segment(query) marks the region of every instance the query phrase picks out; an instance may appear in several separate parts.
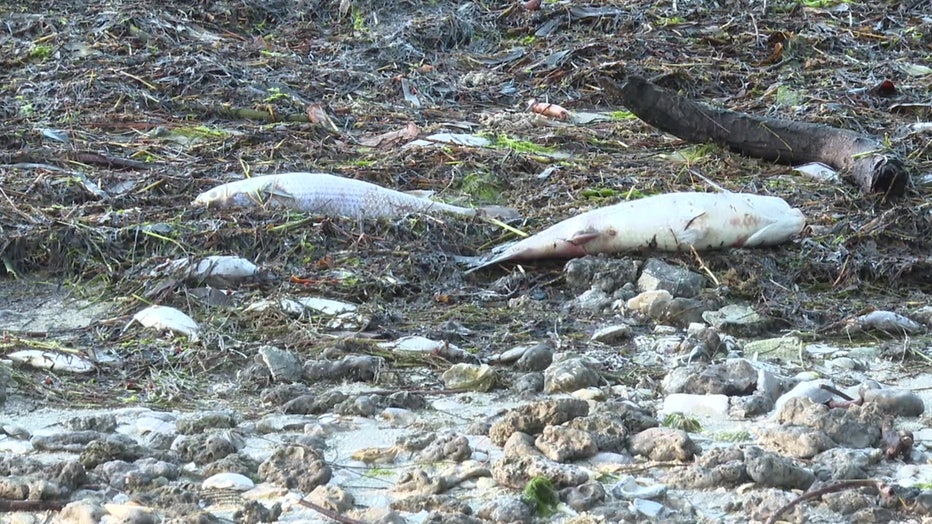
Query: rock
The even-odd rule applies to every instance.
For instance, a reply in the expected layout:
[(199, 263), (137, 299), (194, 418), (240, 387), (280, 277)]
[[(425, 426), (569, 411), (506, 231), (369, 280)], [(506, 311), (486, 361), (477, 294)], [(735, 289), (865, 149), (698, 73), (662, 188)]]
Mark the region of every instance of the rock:
[(511, 389), (517, 393), (527, 393), (534, 394), (542, 391), (544, 386), (544, 376), (542, 373), (535, 372), (531, 373), (527, 373), (516, 377), (513, 381)]
[(577, 293), (586, 289), (596, 289), (605, 293), (610, 294), (627, 283), (635, 282), (641, 262), (628, 258), (587, 256), (568, 261), (564, 267), (564, 275), (568, 288)]
[(654, 499), (666, 497), (667, 489), (667, 485), (652, 483), (646, 485), (638, 482), (636, 478), (632, 476), (623, 476), (610, 490), (611, 494), (616, 498), (625, 500), (644, 499)]
[(512, 409), (500, 420), (494, 423), (489, 432), (489, 436), (495, 444), (501, 446), (513, 432), (519, 431), (533, 435), (539, 433), (546, 425), (559, 425), (575, 418), (589, 415), (589, 404), (585, 401), (564, 398), (540, 401), (528, 404)]
[(739, 396), (729, 397), (731, 403), (727, 414), (736, 419), (750, 419), (770, 412), (774, 406), (774, 402), (771, 396), (760, 391), (758, 391), (748, 396)]
[(638, 433), (646, 429), (658, 426), (659, 422), (650, 412), (629, 401), (608, 401), (597, 405), (596, 410), (597, 414), (607, 416), (620, 423), (624, 426), (628, 434)]
[(627, 301), (626, 304), (627, 309), (641, 314), (653, 319), (658, 319), (664, 316), (673, 297), (669, 291), (663, 290), (656, 290), (652, 291), (645, 291)]
[(607, 413), (600, 413), (574, 419), (564, 424), (566, 427), (585, 431), (592, 437), (599, 451), (615, 451), (620, 452), (625, 450), (625, 445), (628, 432), (623, 422)]
[(135, 489), (150, 486), (158, 479), (161, 483), (177, 479), (180, 474), (180, 467), (175, 464), (150, 458), (146, 458), (130, 463), (120, 460), (115, 460), (104, 463), (95, 468), (95, 472), (105, 477), (111, 486), (121, 490)]
[(598, 519), (597, 522), (618, 523), (631, 523), (638, 522), (643, 518), (637, 514), (627, 501), (622, 503), (609, 503), (605, 505), (599, 506), (591, 510), (589, 514)]
[(883, 456), (881, 450), (876, 449), (864, 450), (858, 450), (842, 448), (834, 448), (818, 454), (812, 458), (813, 472), (820, 481), (870, 478), (867, 473), (869, 468), (880, 462)]
[(730, 359), (724, 363), (703, 367), (695, 365), (674, 369), (665, 376), (662, 382), (663, 391), (668, 394), (683, 393), (706, 395), (719, 394), (730, 396), (739, 396), (750, 395), (757, 389), (758, 373), (757, 369), (745, 359)]
[(854, 448), (872, 447), (879, 441), (881, 433), (881, 422), (884, 416), (876, 405), (854, 406), (847, 408), (832, 409), (822, 404), (817, 404), (806, 398), (795, 398), (789, 400), (778, 414), (778, 422), (785, 424), (807, 426), (821, 431), (838, 444)]
[(814, 428), (802, 426), (778, 426), (761, 429), (758, 434), (759, 442), (764, 447), (793, 457), (802, 459), (811, 458), (824, 451), (836, 447), (837, 443), (827, 436), (824, 432)]
[(291, 352), (268, 345), (264, 345), (259, 348), (256, 359), (269, 369), (273, 381), (280, 382), (294, 382), (300, 379), (302, 375), (302, 368), (296, 356)]
[(117, 425), (116, 417), (111, 414), (100, 414), (96, 415), (74, 417), (65, 422), (65, 426), (73, 431), (95, 431), (104, 433), (108, 433), (112, 432), (116, 429)]
[(749, 341), (744, 344), (744, 351), (746, 355), (752, 356), (756, 361), (759, 357), (768, 358), (777, 358), (787, 360), (799, 358), (803, 345), (800, 337), (790, 336), (780, 337)]
[(84, 468), (91, 469), (100, 464), (113, 460), (122, 460), (131, 462), (152, 454), (151, 451), (137, 444), (133, 439), (120, 435), (108, 435), (107, 437), (89, 442), (81, 453), (79, 459)]
[(594, 370), (599, 364), (593, 359), (586, 357), (572, 357), (554, 363), (544, 371), (544, 392), (550, 394), (561, 392), (570, 392), (599, 384), (601, 380), (599, 373)]
[(786, 489), (808, 489), (816, 479), (813, 473), (797, 465), (790, 459), (766, 452), (756, 447), (752, 446), (745, 451), (747, 473), (755, 482), (764, 486)]
[(529, 523), (534, 521), (534, 507), (526, 502), (522, 497), (510, 495), (506, 495), (497, 498), (489, 502), (477, 511), (477, 516), (491, 522), (500, 523)]
[(913, 392), (904, 390), (894, 389), (864, 389), (861, 391), (864, 402), (877, 404), (881, 411), (891, 416), (918, 417), (924, 413), (924, 404), (921, 398)]
[(632, 502), (632, 506), (635, 511), (653, 521), (663, 518), (667, 511), (664, 505), (654, 501), (643, 499), (634, 499)]
[(559, 493), (560, 500), (564, 502), (574, 510), (580, 512), (588, 511), (605, 500), (606, 494), (605, 490), (601, 483), (597, 481), (590, 481), (575, 487), (569, 487), (562, 489)]
[(523, 490), (531, 479), (539, 476), (550, 480), (554, 487), (558, 489), (570, 486), (577, 486), (590, 480), (589, 475), (586, 470), (575, 465), (556, 463), (544, 457), (506, 455), (493, 463), (491, 470), (494, 479), (503, 486), (515, 489)]
[(502, 452), (504, 456), (516, 457), (533, 456), (538, 456), (542, 457), (543, 455), (535, 446), (535, 437), (522, 432), (514, 432), (508, 439), (503, 446)]
[(191, 435), (204, 432), (208, 429), (226, 429), (236, 427), (236, 417), (234, 413), (230, 411), (208, 411), (187, 415), (179, 418), (176, 422), (176, 428), (178, 432), (183, 435)]
[(419, 455), (419, 460), (425, 462), (435, 462), (446, 461), (461, 462), (470, 458), (473, 452), (468, 439), (464, 436), (452, 434), (446, 434), (435, 439), (429, 444), (425, 448)]
[(490, 390), (496, 385), (497, 377), (494, 369), (490, 366), (486, 364), (479, 365), (463, 363), (459, 363), (452, 366), (445, 371), (441, 377), (446, 387), (450, 389), (461, 389), (473, 391), (486, 392)]
[(229, 435), (218, 432), (186, 436), (179, 436), (172, 445), (172, 450), (178, 453), (184, 461), (191, 461), (198, 465), (203, 465), (220, 459), (237, 451), (237, 445)]
[(315, 395), (309, 394), (300, 396), (285, 403), (282, 407), (282, 411), (287, 414), (316, 414), (329, 412), (338, 404), (347, 400), (348, 396), (340, 391), (331, 390), (319, 395)]
[(205, 479), (201, 485), (201, 489), (206, 490), (212, 489), (219, 490), (247, 491), (255, 487), (254, 482), (247, 476), (237, 473), (224, 472), (215, 474)]
[(667, 290), (674, 297), (692, 298), (698, 295), (705, 283), (705, 278), (701, 275), (681, 266), (675, 266), (658, 259), (649, 259), (644, 264), (637, 282), (639, 291)]
[(629, 338), (631, 335), (631, 327), (625, 324), (618, 324), (604, 327), (598, 330), (592, 334), (590, 341), (603, 343), (608, 345), (612, 345)]
[(319, 485), (309, 494), (310, 501), (331, 511), (342, 514), (353, 508), (355, 503), (354, 497), (339, 486)]
[(107, 513), (103, 507), (95, 501), (89, 500), (79, 500), (67, 504), (58, 514), (52, 522), (64, 524), (96, 524), (100, 522)]
[(680, 413), (687, 416), (699, 418), (709, 418), (719, 421), (725, 421), (729, 412), (729, 397), (725, 395), (694, 395), (678, 394), (667, 395), (664, 400), (660, 415), (676, 413)]
[(277, 522), (282, 513), (281, 503), (277, 502), (270, 507), (267, 507), (263, 504), (254, 500), (248, 500), (243, 504), (242, 508), (233, 513), (233, 523), (256, 523)]
[(918, 514), (923, 516), (932, 515), (932, 490), (923, 490), (914, 500), (912, 509)]
[(553, 344), (547, 341), (528, 348), (517, 361), (515, 366), (517, 370), (526, 371), (543, 371), (553, 363)]
[(320, 452), (307, 446), (285, 444), (276, 448), (272, 455), (258, 467), (258, 475), (261, 481), (273, 483), (291, 489), (298, 489), (305, 492), (312, 492), (317, 486), (327, 484), (332, 476), (332, 470), (325, 462)]
[(568, 310), (576, 310), (596, 312), (608, 311), (615, 299), (603, 291), (598, 289), (589, 289), (579, 295), (572, 300), (566, 303), (565, 308)]
[(369, 355), (348, 355), (336, 361), (328, 360), (309, 360), (304, 364), (301, 376), (308, 382), (313, 383), (323, 380), (338, 381), (347, 380), (368, 382), (374, 380), (383, 366), (383, 359)]
[(0, 407), (4, 406), (7, 396), (7, 391), (9, 382), (11, 376), (9, 368), (7, 363), (0, 361)]
[(691, 460), (696, 454), (700, 452), (700, 448), (692, 441), (685, 431), (668, 428), (649, 428), (631, 437), (629, 441), (629, 449), (634, 454), (641, 455), (656, 461), (670, 461), (674, 460), (683, 461)]
[(717, 329), (738, 337), (755, 337), (766, 331), (772, 323), (770, 319), (759, 314), (749, 307), (735, 304), (729, 304), (716, 311), (708, 311), (702, 314), (703, 319)]
[(581, 458), (591, 457), (598, 452), (598, 448), (593, 438), (588, 432), (563, 426), (546, 426), (535, 442), (535, 446), (549, 458), (556, 462), (565, 462)]

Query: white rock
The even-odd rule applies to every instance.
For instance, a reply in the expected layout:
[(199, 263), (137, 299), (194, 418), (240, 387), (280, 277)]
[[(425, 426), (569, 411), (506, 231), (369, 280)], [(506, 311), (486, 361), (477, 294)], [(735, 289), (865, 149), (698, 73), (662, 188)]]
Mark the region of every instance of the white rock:
[(661, 410), (661, 414), (681, 413), (687, 416), (713, 419), (717, 421), (723, 421), (728, 417), (729, 399), (727, 395), (719, 394), (704, 395), (676, 393), (665, 397)]
[(627, 309), (643, 314), (647, 315), (651, 308), (656, 304), (663, 304), (672, 301), (673, 297), (669, 291), (665, 290), (653, 290), (643, 292), (627, 301), (626, 305)]
[(250, 479), (242, 474), (227, 472), (216, 474), (204, 480), (201, 487), (203, 489), (226, 489), (244, 492), (254, 488), (256, 484)]
[(631, 505), (633, 509), (651, 519), (656, 519), (661, 517), (666, 509), (662, 504), (650, 500), (642, 499), (635, 499)]

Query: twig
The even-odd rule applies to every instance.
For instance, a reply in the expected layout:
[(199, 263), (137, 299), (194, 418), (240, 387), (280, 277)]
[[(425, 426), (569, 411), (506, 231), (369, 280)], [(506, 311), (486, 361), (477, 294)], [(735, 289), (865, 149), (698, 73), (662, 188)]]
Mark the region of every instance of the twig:
[(307, 501), (303, 498), (298, 500), (298, 504), (311, 509), (331, 519), (344, 524), (367, 524), (363, 521), (350, 518), (311, 502)]
[(868, 479), (856, 479), (843, 481), (812, 491), (803, 494), (780, 508), (772, 515), (768, 519), (765, 524), (775, 524), (780, 515), (790, 510), (800, 503), (809, 500), (821, 497), (826, 494), (841, 491), (849, 488), (864, 487), (875, 487), (879, 492), (885, 484), (883, 481)]
[(700, 269), (706, 272), (706, 273), (712, 280), (718, 288), (721, 284), (711, 271), (706, 265), (701, 257), (695, 247), (691, 245), (690, 249), (700, 266)]

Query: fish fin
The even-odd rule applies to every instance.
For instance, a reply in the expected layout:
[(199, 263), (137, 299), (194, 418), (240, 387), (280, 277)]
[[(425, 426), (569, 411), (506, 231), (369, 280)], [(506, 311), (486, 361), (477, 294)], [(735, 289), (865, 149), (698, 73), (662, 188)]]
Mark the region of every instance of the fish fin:
[(575, 233), (569, 238), (565, 241), (576, 246), (582, 246), (598, 237), (599, 237), (600, 233), (590, 230), (583, 230)]
[(797, 221), (777, 221), (766, 226), (756, 231), (741, 244), (750, 247), (761, 245), (775, 245), (787, 241), (802, 230), (804, 223), (802, 225)]
[(271, 202), (275, 202), (286, 207), (294, 207), (296, 200), (292, 194), (274, 184), (266, 187), (257, 192), (258, 200), (264, 205)]

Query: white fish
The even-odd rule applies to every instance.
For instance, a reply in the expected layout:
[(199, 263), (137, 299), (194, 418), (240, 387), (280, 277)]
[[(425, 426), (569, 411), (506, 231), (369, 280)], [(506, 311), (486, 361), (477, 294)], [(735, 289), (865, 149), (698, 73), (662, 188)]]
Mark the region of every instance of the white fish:
[(740, 193), (695, 193), (687, 192), (657, 195), (588, 211), (558, 223), (530, 237), (510, 245), (466, 272), (471, 272), (500, 262), (549, 258), (571, 258), (600, 253), (615, 253), (646, 248), (668, 251), (686, 250), (693, 246), (696, 250), (771, 245), (783, 242), (801, 231), (805, 224), (805, 216), (780, 198)]
[[(356, 218), (387, 218), (400, 217), (413, 213), (443, 212), (466, 216), (476, 216), (477, 210), (437, 202), (418, 196), (397, 191), (364, 181), (346, 178), (324, 173), (312, 173), (294, 172), (253, 177), (221, 185), (201, 194), (194, 200), (194, 204), (220, 208), (271, 205), (287, 207), (295, 210), (320, 214)], [(489, 213), (496, 214), (502, 211), (489, 208)]]
[(12, 361), (29, 365), (35, 368), (44, 369), (60, 372), (85, 373), (95, 370), (95, 365), (88, 360), (79, 356), (71, 354), (64, 354), (50, 351), (32, 350), (23, 350), (12, 353), (6, 356)]
[(200, 333), (200, 327), (191, 317), (179, 310), (171, 307), (154, 305), (146, 308), (136, 313), (130, 322), (127, 327), (135, 321), (145, 327), (163, 330), (169, 330), (173, 332), (188, 335), (192, 341), (198, 340)]

